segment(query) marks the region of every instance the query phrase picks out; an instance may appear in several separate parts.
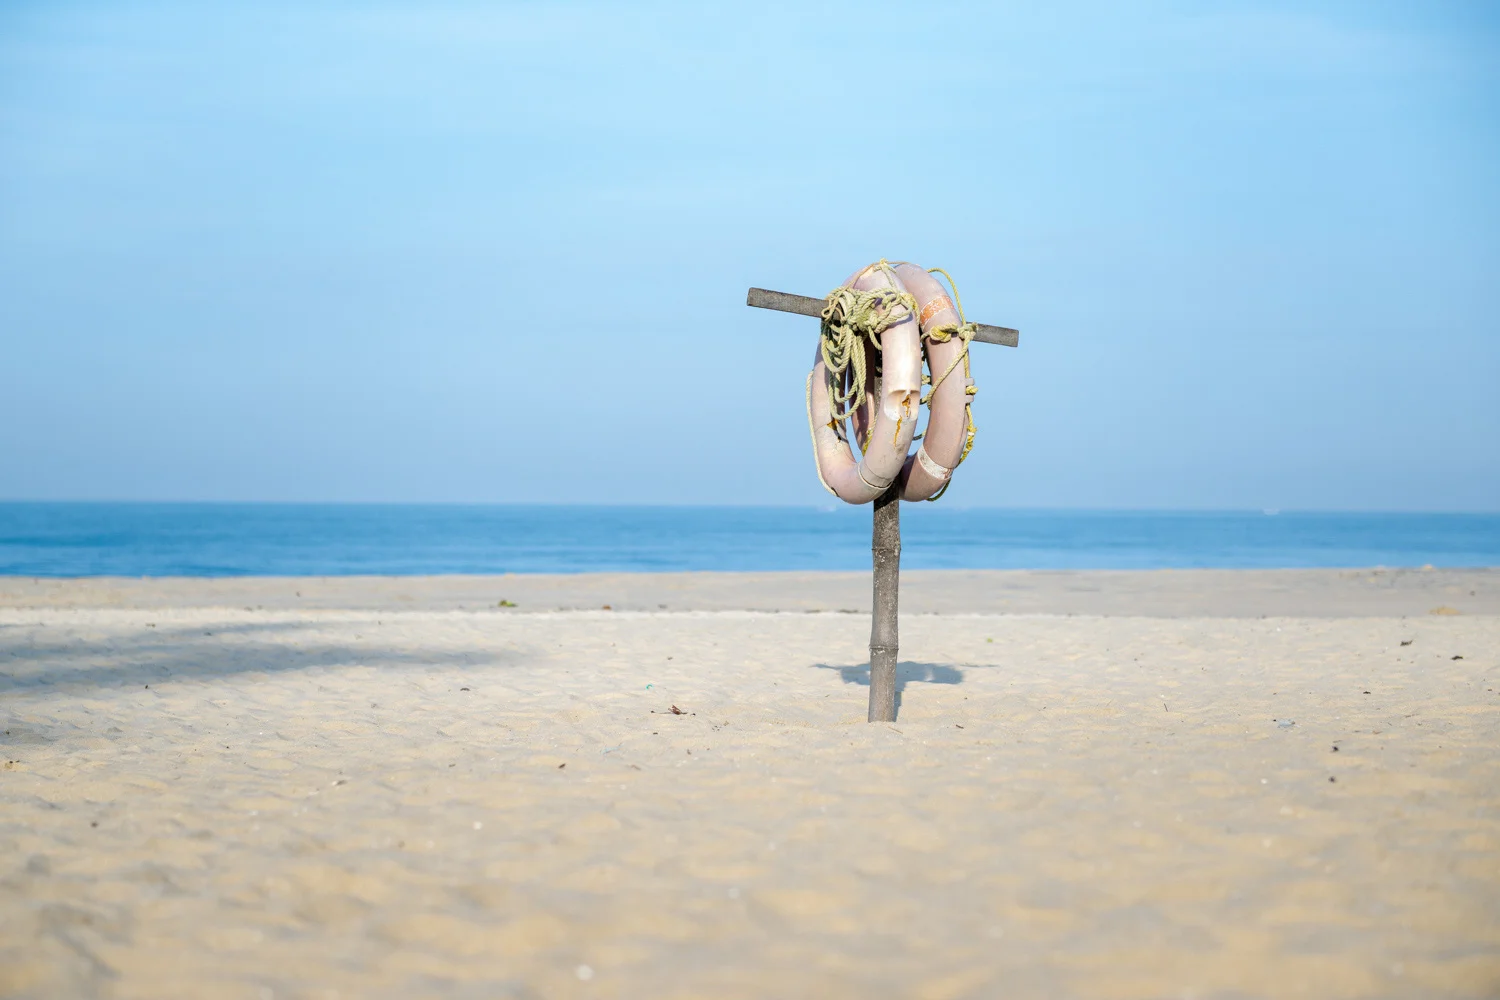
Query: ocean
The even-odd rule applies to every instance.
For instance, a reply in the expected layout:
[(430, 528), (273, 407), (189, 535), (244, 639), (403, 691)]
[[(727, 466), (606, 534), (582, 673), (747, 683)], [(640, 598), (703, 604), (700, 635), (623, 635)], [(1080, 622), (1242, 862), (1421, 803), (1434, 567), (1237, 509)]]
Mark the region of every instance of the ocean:
[[(317, 504), (153, 503), (0, 503), (0, 575), (64, 577), (83, 576), (393, 575), (705, 570), (744, 571), (868, 568), (871, 508)], [(903, 566), (910, 568), (1084, 569), (1459, 566), (1500, 566), (1500, 514), (1108, 511), (965, 509), (939, 504), (902, 504)]]

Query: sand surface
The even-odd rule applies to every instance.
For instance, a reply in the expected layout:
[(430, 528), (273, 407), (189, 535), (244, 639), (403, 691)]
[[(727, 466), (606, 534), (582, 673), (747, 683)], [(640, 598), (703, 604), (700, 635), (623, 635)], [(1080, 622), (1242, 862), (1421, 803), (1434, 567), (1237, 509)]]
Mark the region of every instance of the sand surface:
[(867, 616), (866, 578), (807, 574), (196, 581), (0, 581), (0, 845), (0, 996), (191, 998), (524, 997), (1492, 997), (1500, 994), (1500, 573), (1480, 572), (910, 574), (904, 593), (901, 717), (893, 726), (865, 724)]
[[(643, 611), (725, 610), (870, 612), (870, 573), (694, 573), (392, 577), (54, 580), (0, 576), (0, 607), (109, 607), (134, 608), (235, 607), (292, 610), (332, 609), (487, 610), (508, 599), (517, 611), (613, 609)], [(902, 613), (1061, 614), (1187, 617), (1353, 617), (1422, 615), (1441, 605), (1472, 614), (1500, 614), (1500, 569), (1449, 570), (1369, 569), (1361, 570), (993, 571), (902, 571)]]

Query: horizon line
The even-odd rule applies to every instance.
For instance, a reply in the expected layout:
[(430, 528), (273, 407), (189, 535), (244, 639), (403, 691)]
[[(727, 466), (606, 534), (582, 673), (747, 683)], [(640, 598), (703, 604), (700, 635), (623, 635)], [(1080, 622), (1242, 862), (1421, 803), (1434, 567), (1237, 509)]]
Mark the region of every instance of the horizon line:
[[(581, 501), (473, 500), (359, 500), (93, 499), (0, 499), (0, 507), (37, 506), (93, 506), (266, 507), (343, 507), (472, 508), (689, 509), (813, 511), (831, 513), (866, 505), (819, 503), (734, 503), (634, 502), (608, 503)], [(1311, 514), (1463, 516), (1500, 517), (1500, 509), (1485, 510), (1461, 509), (1303, 507), (1114, 506), (1059, 506), (944, 504), (940, 509), (956, 511), (988, 511), (1012, 513), (1134, 514), (1254, 514), (1276, 516)]]

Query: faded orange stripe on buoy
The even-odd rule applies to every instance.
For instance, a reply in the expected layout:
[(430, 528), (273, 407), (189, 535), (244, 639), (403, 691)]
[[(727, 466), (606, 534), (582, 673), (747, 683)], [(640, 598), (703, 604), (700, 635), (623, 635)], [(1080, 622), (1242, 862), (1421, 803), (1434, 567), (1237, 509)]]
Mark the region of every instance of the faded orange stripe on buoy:
[(933, 315), (945, 309), (952, 309), (952, 302), (945, 296), (939, 296), (928, 303), (919, 316), (919, 325), (924, 327)]

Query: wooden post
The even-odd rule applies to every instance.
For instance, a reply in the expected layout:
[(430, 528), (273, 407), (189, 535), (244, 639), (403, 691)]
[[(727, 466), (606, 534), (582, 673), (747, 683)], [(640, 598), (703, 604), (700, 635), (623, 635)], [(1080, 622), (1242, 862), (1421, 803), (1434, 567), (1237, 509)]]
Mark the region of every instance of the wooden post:
[[(896, 671), (899, 648), (898, 614), (900, 553), (901, 549), (899, 513), (900, 503), (897, 487), (894, 483), (874, 504), (872, 535), (873, 590), (868, 722), (894, 721), (896, 716)], [(821, 316), (827, 300), (751, 287), (747, 296), (748, 306), (814, 317)], [(974, 341), (1012, 347), (1018, 346), (1019, 332), (1012, 328), (977, 323)]]
[(870, 644), (870, 686), (868, 722), (894, 721), (896, 716), (896, 673), (899, 645), (898, 606), (899, 601), (900, 533), (900, 500), (897, 486), (893, 486), (874, 502), (872, 542), (873, 583), (872, 626)]

